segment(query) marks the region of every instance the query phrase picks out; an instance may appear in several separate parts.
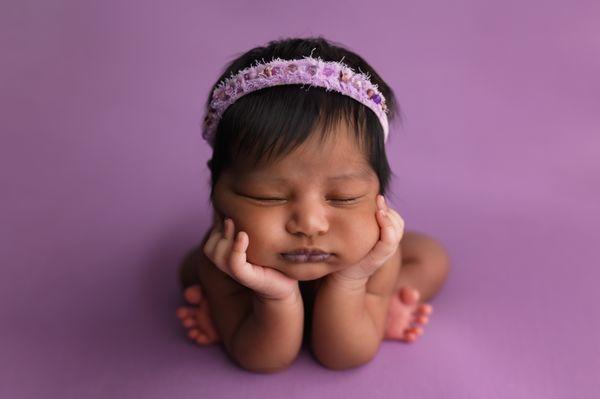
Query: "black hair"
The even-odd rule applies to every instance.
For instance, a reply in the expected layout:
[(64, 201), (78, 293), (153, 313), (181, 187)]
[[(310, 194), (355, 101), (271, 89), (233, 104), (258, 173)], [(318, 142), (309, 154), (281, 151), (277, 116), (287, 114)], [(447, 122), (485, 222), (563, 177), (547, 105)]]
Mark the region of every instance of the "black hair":
[[(323, 141), (332, 128), (342, 121), (348, 123), (365, 152), (365, 156), (380, 181), (380, 193), (385, 195), (392, 173), (385, 152), (383, 129), (376, 114), (366, 106), (350, 97), (334, 91), (327, 91), (323, 88), (298, 85), (284, 85), (265, 88), (244, 95), (227, 108), (218, 124), (214, 141), (212, 157), (207, 163), (211, 173), (211, 203), (216, 182), (222, 172), (229, 169), (240, 159), (253, 160), (253, 165), (282, 158), (306, 141), (312, 133), (318, 131)], [(320, 37), (293, 38), (274, 40), (261, 47), (256, 47), (240, 55), (230, 63), (210, 90), (211, 95), (220, 82), (243, 69), (253, 66), (257, 62), (267, 62), (276, 57), (285, 60), (302, 58), (309, 55), (327, 61), (341, 61), (357, 72), (365, 73), (386, 99), (390, 123), (399, 112), (394, 93), (371, 66), (362, 57), (338, 44)], [(205, 110), (209, 106), (211, 99), (209, 94)]]

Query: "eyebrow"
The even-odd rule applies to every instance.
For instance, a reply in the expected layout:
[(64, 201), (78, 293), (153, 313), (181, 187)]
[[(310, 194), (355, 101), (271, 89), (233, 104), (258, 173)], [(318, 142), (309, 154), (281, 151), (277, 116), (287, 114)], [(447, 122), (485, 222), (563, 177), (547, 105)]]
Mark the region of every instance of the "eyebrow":
[[(338, 180), (336, 181), (343, 180), (359, 180), (367, 182), (371, 182), (371, 174), (367, 171), (362, 171), (358, 172), (349, 172), (334, 176), (330, 176), (326, 178), (327, 181)], [(284, 183), (288, 181), (288, 179), (282, 177), (270, 176), (265, 176), (260, 179), (273, 182), (279, 182)]]

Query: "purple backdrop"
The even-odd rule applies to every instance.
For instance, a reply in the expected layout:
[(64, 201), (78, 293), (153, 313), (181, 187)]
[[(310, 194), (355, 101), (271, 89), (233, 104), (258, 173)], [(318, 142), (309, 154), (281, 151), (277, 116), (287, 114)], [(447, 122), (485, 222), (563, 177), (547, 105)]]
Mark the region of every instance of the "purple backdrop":
[[(249, 398), (277, 397), (564, 398), (595, 398), (600, 396), (600, 332), (598, 234), (600, 208), (600, 3), (596, 1), (534, 1), (384, 2), (378, 10), (363, 1), (325, 2), (220, 1), (209, 5), (199, 1), (10, 1), (0, 4), (0, 131), (0, 218), (0, 398), (230, 397), (242, 391)], [(345, 372), (326, 371), (304, 351), (291, 369), (276, 375), (256, 375), (237, 369), (218, 347), (198, 348), (187, 341), (173, 311), (181, 302), (175, 268), (185, 252), (198, 242), (208, 223), (208, 150), (199, 133), (206, 93), (225, 63), (244, 50), (279, 37), (323, 35), (361, 53), (395, 89), (405, 117), (404, 126), (393, 126), (388, 148), (395, 173), (393, 205), (405, 217), (407, 228), (426, 232), (440, 239), (451, 253), (454, 271), (434, 303), (435, 313), (421, 341), (412, 345), (384, 341), (376, 359), (366, 366)]]

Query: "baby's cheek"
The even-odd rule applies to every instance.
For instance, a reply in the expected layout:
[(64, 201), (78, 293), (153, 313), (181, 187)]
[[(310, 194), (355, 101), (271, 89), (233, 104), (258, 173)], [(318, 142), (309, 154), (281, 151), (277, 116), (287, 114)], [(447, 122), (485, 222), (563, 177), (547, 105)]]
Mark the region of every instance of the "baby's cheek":
[(374, 215), (361, 215), (351, 219), (351, 224), (349, 224), (345, 230), (348, 234), (344, 239), (346, 250), (350, 261), (355, 262), (361, 259), (372, 249), (379, 239), (379, 227)]
[(273, 224), (265, 223), (259, 223), (255, 222), (244, 226), (240, 226), (240, 230), (244, 231), (248, 234), (249, 240), (249, 245), (246, 252), (248, 262), (264, 266), (271, 266), (274, 260), (275, 252), (273, 244), (279, 241), (278, 237), (274, 237), (274, 231)]

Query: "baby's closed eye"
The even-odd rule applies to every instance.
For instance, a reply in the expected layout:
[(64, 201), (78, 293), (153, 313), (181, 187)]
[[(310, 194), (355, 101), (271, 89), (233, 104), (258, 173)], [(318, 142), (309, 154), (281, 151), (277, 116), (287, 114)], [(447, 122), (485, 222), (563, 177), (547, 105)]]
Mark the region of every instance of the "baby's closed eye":
[[(350, 195), (348, 196), (342, 195), (338, 196), (333, 196), (325, 198), (326, 201), (334, 203), (347, 204), (356, 203), (367, 195)], [(242, 196), (256, 201), (268, 203), (285, 203), (289, 201), (289, 199), (285, 197), (281, 196), (277, 196), (269, 197), (271, 196), (252, 195), (248, 195), (240, 194)]]

